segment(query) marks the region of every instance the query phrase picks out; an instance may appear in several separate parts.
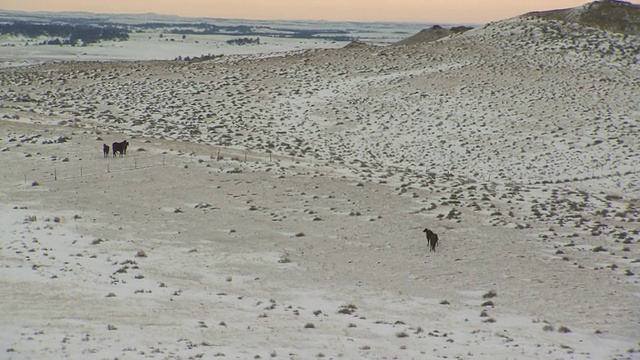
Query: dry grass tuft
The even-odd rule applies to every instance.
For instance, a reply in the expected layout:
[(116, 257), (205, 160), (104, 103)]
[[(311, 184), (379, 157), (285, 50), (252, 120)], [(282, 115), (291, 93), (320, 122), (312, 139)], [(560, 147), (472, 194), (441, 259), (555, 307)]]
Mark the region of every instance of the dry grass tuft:
[(357, 307), (356, 306), (352, 304), (347, 304), (349, 305), (342, 305), (338, 311), (339, 314), (347, 314), (349, 315), (354, 313), (357, 309)]
[(483, 299), (487, 299), (496, 297), (497, 296), (497, 292), (495, 290), (491, 290), (489, 291), (483, 295)]
[(568, 327), (564, 326), (560, 326), (558, 329), (558, 332), (563, 333), (570, 333), (571, 331)]

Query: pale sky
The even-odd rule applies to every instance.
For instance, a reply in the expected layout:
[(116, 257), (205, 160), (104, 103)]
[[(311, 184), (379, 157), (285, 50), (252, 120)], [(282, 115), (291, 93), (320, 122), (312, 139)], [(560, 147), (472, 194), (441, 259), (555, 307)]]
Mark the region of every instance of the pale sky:
[[(157, 0), (0, 0), (0, 9), (7, 10), (40, 11), (81, 11), (99, 13), (152, 13), (190, 17), (201, 17), (270, 20), (306, 20), (418, 22), (460, 24), (465, 23), (484, 23), (508, 18), (532, 11), (574, 7), (589, 2), (584, 0), (321, 0)], [(631, 0), (630, 3), (639, 4), (640, 0)]]

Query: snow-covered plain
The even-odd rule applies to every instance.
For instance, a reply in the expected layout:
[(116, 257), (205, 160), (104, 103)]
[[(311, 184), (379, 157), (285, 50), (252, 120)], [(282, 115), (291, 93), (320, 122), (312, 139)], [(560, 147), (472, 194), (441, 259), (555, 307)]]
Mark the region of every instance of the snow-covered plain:
[[(277, 53), (231, 54), (205, 62), (161, 61), (59, 62), (16, 68), (15, 63), (41, 57), (2, 52), (14, 64), (0, 70), (0, 299), (0, 351), (9, 359), (52, 358), (192, 358), (499, 359), (638, 359), (640, 351), (640, 139), (640, 69), (640, 39), (548, 21), (518, 18), (495, 23), (433, 43), (399, 47), (362, 45), (327, 49), (283, 48)], [(125, 157), (102, 158), (102, 144), (127, 139), (131, 144)], [(426, 225), (441, 236), (437, 253), (429, 253), (422, 230)], [(113, 43), (115, 59), (141, 56), (123, 43)], [(76, 60), (77, 54), (55, 54), (50, 59)], [(155, 37), (144, 54), (160, 51)], [(184, 45), (164, 42), (173, 51)]]
[(3, 35), (0, 39), (4, 45), (0, 54), (0, 65), (4, 67), (24, 66), (59, 61), (92, 61), (173, 60), (179, 57), (197, 57), (210, 54), (217, 55), (232, 54), (241, 55), (310, 49), (317, 48), (334, 48), (344, 46), (342, 42), (285, 38), (263, 38), (261, 45), (233, 46), (228, 45), (225, 41), (239, 37), (227, 35), (194, 35), (183, 40), (177, 36), (168, 36), (161, 38), (157, 34), (141, 33), (133, 33), (128, 41), (107, 41), (85, 47), (55, 46), (33, 45), (26, 45), (26, 40), (20, 37)]

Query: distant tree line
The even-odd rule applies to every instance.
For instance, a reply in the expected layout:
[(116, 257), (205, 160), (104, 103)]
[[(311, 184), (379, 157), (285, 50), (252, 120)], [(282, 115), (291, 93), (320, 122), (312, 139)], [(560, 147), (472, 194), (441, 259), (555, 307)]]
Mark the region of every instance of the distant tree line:
[(39, 44), (64, 45), (70, 45), (75, 46), (96, 43), (100, 41), (116, 40), (127, 41), (131, 32), (144, 32), (144, 29), (163, 29), (164, 33), (182, 35), (183, 39), (188, 35), (223, 35), (252, 36), (246, 38), (232, 39), (227, 43), (238, 45), (259, 44), (261, 40), (256, 36), (313, 39), (320, 39), (334, 41), (353, 41), (358, 39), (347, 35), (347, 31), (339, 29), (306, 29), (258, 27), (246, 25), (229, 25), (221, 26), (205, 23), (177, 24), (156, 22), (132, 25), (100, 23), (88, 23), (84, 22), (47, 24), (16, 21), (12, 23), (0, 23), (0, 35), (7, 34), (16, 36), (21, 35), (29, 38), (50, 37)]
[(231, 39), (226, 41), (227, 44), (236, 45), (242, 45), (255, 44), (259, 45), (260, 43), (260, 38), (254, 38), (256, 39), (248, 38), (237, 38), (235, 39)]
[[(181, 25), (181, 29), (172, 29), (166, 32), (174, 34), (199, 35), (247, 35), (271, 37), (297, 38), (306, 39), (320, 39), (336, 41), (353, 41), (358, 39), (345, 35), (349, 32), (339, 29), (307, 29), (281, 28), (261, 27), (262, 31), (257, 31), (255, 27), (247, 25), (219, 26), (211, 24), (197, 23), (199, 24), (191, 24)], [(150, 28), (161, 28), (174, 27), (170, 24), (156, 23), (148, 23), (143, 25), (135, 25)], [(183, 27), (189, 27), (188, 29)]]
[(36, 38), (42, 36), (56, 38), (39, 43), (45, 45), (70, 45), (74, 46), (79, 45), (95, 43), (105, 40), (119, 40), (124, 41), (129, 39), (129, 30), (112, 26), (71, 25), (65, 24), (35, 24), (15, 22), (10, 24), (0, 24), (0, 34), (6, 34), (16, 36), (21, 35), (30, 38)]
[(198, 62), (203, 61), (212, 60), (219, 57), (221, 57), (224, 55), (207, 54), (206, 55), (196, 56), (192, 57), (186, 56), (185, 57), (179, 56), (174, 59), (177, 61)]
[[(199, 23), (197, 24), (193, 24), (181, 25), (182, 28), (176, 29), (172, 29), (170, 32), (174, 34), (199, 35), (210, 35), (227, 34), (231, 33), (236, 34), (242, 34), (246, 35), (255, 33), (252, 26), (244, 25), (220, 26), (210, 24)], [(175, 27), (175, 25), (158, 23), (150, 23), (142, 25), (136, 25), (139, 26), (153, 28), (158, 28)], [(183, 28), (188, 27), (190, 28)]]

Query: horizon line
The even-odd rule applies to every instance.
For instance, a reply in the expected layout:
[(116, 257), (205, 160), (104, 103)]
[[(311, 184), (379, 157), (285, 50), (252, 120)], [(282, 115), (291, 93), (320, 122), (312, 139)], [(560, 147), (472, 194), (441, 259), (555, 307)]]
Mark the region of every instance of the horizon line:
[[(276, 19), (256, 18), (227, 17), (192, 16), (152, 12), (154, 11), (140, 12), (95, 12), (83, 10), (16, 10), (0, 8), (0, 12), (31, 14), (82, 14), (93, 15), (116, 16), (137, 16), (152, 15), (162, 17), (171, 17), (183, 19), (229, 20), (246, 21), (277, 22), (285, 22), (289, 21), (294, 22), (341, 23), (348, 23), (365, 24), (369, 23), (388, 24), (416, 24), (439, 25), (456, 25), (481, 26), (490, 22), (444, 22), (405, 20), (338, 20), (316, 19), (294, 19), (280, 18)], [(506, 19), (489, 21), (492, 22), (506, 20)]]
[(444, 22), (422, 21), (383, 20), (338, 20), (316, 19), (285, 19), (287, 18), (275, 19), (243, 18), (222, 17), (190, 16), (152, 12), (128, 12), (124, 13), (96, 12), (81, 10), (65, 10), (61, 11), (41, 10), (32, 11), (26, 10), (15, 10), (0, 8), (0, 12), (5, 12), (31, 14), (88, 14), (114, 16), (137, 16), (152, 15), (162, 17), (173, 17), (183, 19), (197, 19), (220, 20), (260, 21), (261, 22), (314, 22), (337, 23), (378, 23), (401, 24), (457, 25), (479, 26), (487, 23), (485, 22), (476, 23), (464, 22)]

